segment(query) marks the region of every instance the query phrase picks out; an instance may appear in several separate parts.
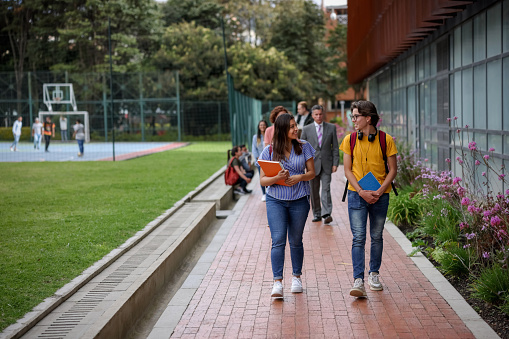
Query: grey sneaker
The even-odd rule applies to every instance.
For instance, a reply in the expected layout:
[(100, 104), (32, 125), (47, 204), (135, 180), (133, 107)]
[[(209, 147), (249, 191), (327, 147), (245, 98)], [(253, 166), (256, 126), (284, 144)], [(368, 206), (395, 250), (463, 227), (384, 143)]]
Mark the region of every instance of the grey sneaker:
[(283, 287), (281, 281), (274, 281), (273, 289), (272, 290), (271, 297), (278, 298), (283, 298)]
[(291, 292), (294, 293), (301, 293), (303, 292), (303, 288), (301, 279), (297, 277), (294, 276), (292, 279)]
[(350, 295), (356, 297), (365, 297), (367, 296), (366, 293), (363, 279), (359, 278), (356, 278), (353, 286), (350, 291)]
[(372, 271), (369, 275), (368, 282), (370, 289), (375, 291), (379, 291), (383, 290), (383, 287), (379, 280), (379, 273), (373, 272)]

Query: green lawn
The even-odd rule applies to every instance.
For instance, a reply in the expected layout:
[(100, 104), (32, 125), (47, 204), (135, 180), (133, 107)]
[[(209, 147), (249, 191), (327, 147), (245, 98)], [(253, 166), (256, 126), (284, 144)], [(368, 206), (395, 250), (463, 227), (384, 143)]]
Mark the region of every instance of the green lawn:
[(226, 151), (232, 144), (228, 142), (213, 143), (196, 143), (190, 146), (127, 161), (115, 162), (0, 163), (0, 331), (20, 318), (43, 300), (112, 250), (120, 245), (226, 164)]

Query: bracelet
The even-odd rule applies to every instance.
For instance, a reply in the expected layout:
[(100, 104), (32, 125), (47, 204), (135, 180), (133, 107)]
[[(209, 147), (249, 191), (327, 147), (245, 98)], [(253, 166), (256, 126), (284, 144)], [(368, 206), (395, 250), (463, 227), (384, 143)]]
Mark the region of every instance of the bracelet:
[(361, 189), (356, 193), (360, 194), (360, 192), (364, 191), (362, 190), (364, 189)]

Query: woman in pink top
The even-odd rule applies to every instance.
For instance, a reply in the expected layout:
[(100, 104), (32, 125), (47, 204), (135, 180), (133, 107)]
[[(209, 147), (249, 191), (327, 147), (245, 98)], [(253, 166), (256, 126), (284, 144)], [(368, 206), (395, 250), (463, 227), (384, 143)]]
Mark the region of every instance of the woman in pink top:
[[(285, 107), (281, 106), (276, 106), (271, 112), (269, 119), (273, 125), (275, 121), (278, 116), (282, 114), (290, 114), (288, 110)], [(265, 130), (264, 141), (264, 145), (267, 146), (272, 143), (272, 141), (274, 134), (274, 126), (272, 125)]]

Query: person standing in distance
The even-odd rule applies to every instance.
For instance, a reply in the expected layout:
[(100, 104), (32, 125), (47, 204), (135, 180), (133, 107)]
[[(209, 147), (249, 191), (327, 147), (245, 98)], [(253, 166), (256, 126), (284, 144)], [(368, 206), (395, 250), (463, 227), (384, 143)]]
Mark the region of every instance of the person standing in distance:
[(84, 152), (84, 142), (85, 140), (84, 125), (82, 124), (80, 119), (77, 119), (75, 124), (73, 127), (74, 131), (73, 136), (77, 141), (79, 149), (78, 156), (79, 157), (83, 156)]
[[(365, 249), (368, 215), (370, 222), (370, 234), (371, 242), (368, 283), (371, 290), (378, 291), (383, 290), (379, 275), (382, 260), (383, 246), (383, 233), (389, 202), (389, 193), (391, 189), (391, 183), (397, 175), (397, 163), (396, 159), (397, 149), (393, 139), (390, 135), (386, 134), (386, 153), (389, 172), (386, 172), (378, 131), (376, 127), (379, 117), (375, 104), (364, 100), (352, 103), (351, 108), (352, 112), (351, 117), (354, 127), (357, 132), (357, 140), (352, 154), (350, 146), (350, 138), (352, 134), (345, 137), (340, 147), (344, 154), (344, 171), (349, 183), (348, 190), (348, 207), (350, 226), (353, 235), (352, 248), (352, 256), (354, 284), (350, 291), (350, 296), (361, 297), (366, 297), (366, 292), (364, 287)], [(377, 191), (363, 190), (358, 181), (371, 171), (381, 186)]]
[(51, 137), (55, 137), (55, 124), (51, 122), (51, 117), (47, 116), (45, 121), (43, 125), (44, 134), (45, 142), (45, 152), (49, 152), (48, 148), (49, 148)]
[[(281, 106), (276, 106), (271, 112), (269, 117), (270, 123), (274, 124), (277, 117), (278, 117), (283, 114), (290, 114), (288, 110), (285, 107)], [(274, 136), (274, 125), (273, 125), (272, 125), (265, 130), (264, 141), (264, 143), (265, 147), (271, 144)]]
[(20, 115), (17, 120), (14, 123), (12, 129), (14, 140), (10, 147), (10, 150), (16, 152), (19, 141), (22, 131), (22, 118)]
[(37, 118), (36, 117), (35, 122), (32, 126), (32, 135), (34, 139), (34, 148), (40, 149), (41, 142), (42, 136), (42, 132), (43, 124), (40, 123), (39, 118)]
[[(302, 293), (303, 289), (301, 277), (304, 256), (303, 233), (307, 217), (309, 213), (309, 200), (310, 190), (308, 182), (315, 176), (313, 160), (314, 150), (308, 142), (298, 140), (298, 128), (293, 116), (289, 114), (283, 114), (275, 119), (274, 128), (274, 137), (271, 145), (266, 147), (262, 152), (258, 160), (279, 161), (283, 167), (275, 177), (267, 177), (262, 168), (260, 172), (260, 185), (267, 186), (266, 203), (267, 216), (272, 240), (271, 255), (271, 261), (274, 281), (271, 296), (275, 298), (283, 298), (283, 287), (282, 283), (285, 258), (285, 247), (288, 238), (291, 257), (293, 275), (291, 289), (291, 293)], [(285, 185), (275, 184), (280, 180), (285, 180)]]
[[(258, 129), (257, 134), (253, 135), (252, 144), (252, 151), (255, 163), (260, 155), (264, 148), (264, 139), (265, 131), (267, 128), (267, 123), (265, 120), (261, 120), (258, 124)], [(265, 186), (259, 185), (261, 186), (262, 194), (263, 194), (261, 200), (264, 201), (266, 200), (265, 190)], [(260, 172), (260, 168), (258, 168), (259, 174)]]
[(300, 138), (303, 128), (313, 122), (312, 114), (309, 112), (306, 101), (302, 101), (298, 103), (297, 107), (297, 111), (298, 113), (295, 118), (298, 125), (299, 131), (299, 138)]
[[(324, 108), (320, 105), (316, 105), (312, 107), (312, 116), (315, 122), (303, 128), (301, 139), (307, 140), (316, 151), (314, 164), (316, 177), (311, 182), (311, 203), (314, 217), (313, 222), (319, 222), (323, 217), (325, 225), (333, 221), (332, 214), (332, 202), (330, 189), (331, 179), (331, 174), (336, 172), (339, 164), (339, 155), (337, 134), (335, 125), (330, 123), (324, 122)], [(320, 183), (321, 185), (321, 198), (320, 195)]]

